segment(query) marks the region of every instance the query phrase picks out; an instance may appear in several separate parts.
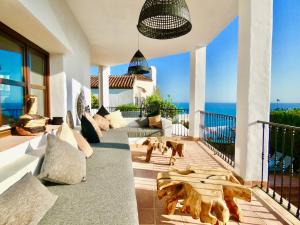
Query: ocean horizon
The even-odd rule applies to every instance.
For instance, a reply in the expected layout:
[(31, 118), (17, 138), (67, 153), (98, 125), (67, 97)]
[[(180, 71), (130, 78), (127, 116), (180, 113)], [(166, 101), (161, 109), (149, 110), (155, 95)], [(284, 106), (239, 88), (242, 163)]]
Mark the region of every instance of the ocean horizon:
[[(207, 102), (209, 103), (205, 103), (205, 110), (206, 112), (217, 113), (227, 115), (236, 116), (236, 103), (223, 103)], [(300, 103), (270, 103), (271, 111), (272, 111), (276, 109), (293, 109), (295, 108), (300, 109)], [(189, 103), (187, 102), (174, 102), (177, 108), (181, 109), (185, 109), (189, 110)]]

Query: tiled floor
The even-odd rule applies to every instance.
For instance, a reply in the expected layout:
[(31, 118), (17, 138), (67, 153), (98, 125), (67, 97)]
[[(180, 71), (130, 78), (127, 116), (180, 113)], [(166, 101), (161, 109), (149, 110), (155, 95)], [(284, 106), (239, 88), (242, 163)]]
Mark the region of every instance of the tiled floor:
[[(201, 224), (199, 220), (194, 220), (188, 215), (184, 215), (177, 211), (174, 215), (165, 215), (162, 202), (156, 196), (156, 176), (158, 172), (169, 170), (169, 154), (163, 156), (158, 152), (153, 152), (150, 164), (144, 162), (145, 158), (146, 148), (139, 145), (131, 145), (136, 191), (137, 200), (139, 215), (139, 220), (141, 225), (159, 225), (163, 224), (174, 225), (194, 225)], [(236, 224), (255, 225), (268, 224), (287, 224), (283, 221), (279, 221), (279, 217), (254, 196), (251, 203), (241, 201), (240, 204), (243, 210), (244, 220), (242, 224), (231, 220), (229, 224), (231, 225)], [(207, 152), (194, 141), (184, 141), (186, 146), (185, 157), (183, 158), (177, 158), (175, 165), (178, 168), (185, 168), (188, 164), (193, 164), (216, 167), (220, 167), (220, 164)]]

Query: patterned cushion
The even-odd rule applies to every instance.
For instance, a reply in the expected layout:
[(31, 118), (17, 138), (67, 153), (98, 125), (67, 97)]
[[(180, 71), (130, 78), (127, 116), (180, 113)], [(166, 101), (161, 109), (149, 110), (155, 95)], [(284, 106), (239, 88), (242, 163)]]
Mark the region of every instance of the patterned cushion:
[(148, 117), (149, 123), (149, 127), (152, 128), (160, 128), (160, 129), (162, 128), (161, 115), (156, 115), (158, 116)]
[(95, 121), (89, 114), (86, 114), (82, 116), (81, 121), (81, 132), (84, 138), (90, 143), (99, 143), (100, 141), (100, 137), (102, 137), (102, 133), (100, 129)]
[(78, 145), (79, 149), (80, 150), (85, 154), (86, 158), (88, 158), (93, 154), (93, 150), (90, 145), (82, 135), (78, 132), (74, 130), (73, 129), (73, 133)]
[(74, 184), (79, 183), (85, 179), (86, 175), (86, 161), (84, 153), (83, 153), (66, 142), (63, 141), (53, 135), (49, 134), (48, 137), (46, 150), (44, 159), (39, 177), (41, 179), (52, 182), (56, 183), (65, 184)]
[(68, 143), (74, 147), (74, 148), (78, 148), (77, 142), (73, 134), (73, 132), (71, 128), (69, 127), (67, 123), (63, 123), (58, 129), (56, 134), (59, 139)]
[(105, 118), (97, 114), (94, 116), (94, 119), (96, 122), (98, 126), (101, 130), (107, 131), (109, 128), (109, 121)]
[(120, 111), (118, 110), (114, 112), (113, 112), (106, 116), (104, 117), (109, 120), (110, 126), (113, 128), (118, 128), (125, 127), (129, 124), (127, 122), (123, 117)]
[(105, 117), (105, 116), (110, 114), (104, 106), (102, 105), (99, 109), (97, 113), (99, 115), (103, 117)]
[(48, 189), (41, 184), (40, 181), (29, 173), (3, 193), (0, 197), (0, 224), (3, 225), (35, 225), (39, 223), (39, 222), (50, 208), (53, 206), (57, 199), (57, 196), (48, 191)]

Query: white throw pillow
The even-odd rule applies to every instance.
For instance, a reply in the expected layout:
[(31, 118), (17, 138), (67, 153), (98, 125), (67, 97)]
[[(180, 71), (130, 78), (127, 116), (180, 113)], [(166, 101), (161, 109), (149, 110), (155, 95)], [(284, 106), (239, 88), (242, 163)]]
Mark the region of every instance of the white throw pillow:
[(49, 134), (47, 137), (47, 145), (44, 159), (39, 177), (41, 179), (55, 183), (62, 184), (76, 184), (86, 180), (86, 158), (83, 152), (80, 151), (69, 144), (53, 135)]
[(73, 133), (73, 130), (69, 127), (67, 123), (63, 123), (58, 129), (56, 135), (59, 139), (65, 142), (66, 142), (74, 147), (78, 149), (78, 145)]
[(127, 121), (123, 118), (122, 113), (118, 110), (116, 111), (115, 111), (111, 113), (110, 114), (105, 116), (105, 118), (109, 120), (110, 126), (113, 128), (117, 128), (126, 127), (128, 125)]

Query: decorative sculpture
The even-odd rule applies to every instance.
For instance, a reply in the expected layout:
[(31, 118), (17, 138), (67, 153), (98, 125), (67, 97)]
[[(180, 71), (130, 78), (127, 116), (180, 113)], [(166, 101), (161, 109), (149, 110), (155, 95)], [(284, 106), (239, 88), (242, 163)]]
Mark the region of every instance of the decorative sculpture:
[(170, 149), (172, 150), (172, 154), (170, 158), (169, 164), (173, 166), (176, 160), (176, 155), (177, 153), (179, 157), (184, 157), (183, 153), (184, 149), (184, 144), (180, 142), (177, 140), (172, 140), (171, 138), (161, 137), (149, 137), (144, 141), (142, 145), (146, 145), (147, 147), (147, 151), (146, 158), (145, 162), (150, 162), (150, 161), (152, 154), (153, 151), (158, 150), (163, 154), (164, 154)]
[(239, 182), (230, 171), (220, 168), (208, 168), (192, 166), (183, 171), (175, 170), (169, 172), (159, 173), (157, 176), (157, 194), (159, 199), (164, 199), (166, 212), (169, 214), (174, 214), (178, 202), (179, 200), (182, 206), (180, 210), (184, 213), (189, 213), (195, 219), (200, 219), (201, 223), (219, 224), (226, 224), (229, 220), (230, 216), (235, 218), (241, 222), (242, 220), (241, 210), (234, 198), (238, 198), (250, 202), (251, 200), (252, 193), (251, 189), (240, 184)]
[(84, 91), (82, 89), (78, 97), (77, 102), (77, 115), (79, 119), (80, 120), (85, 111), (86, 104)]
[(46, 128), (46, 125), (48, 118), (42, 116), (37, 114), (38, 105), (38, 101), (37, 96), (31, 95), (30, 95), (26, 97), (26, 102), (25, 102), (27, 110), (27, 113), (21, 116), (16, 124), (16, 133), (22, 136), (31, 136), (36, 135), (42, 132), (45, 132)]

